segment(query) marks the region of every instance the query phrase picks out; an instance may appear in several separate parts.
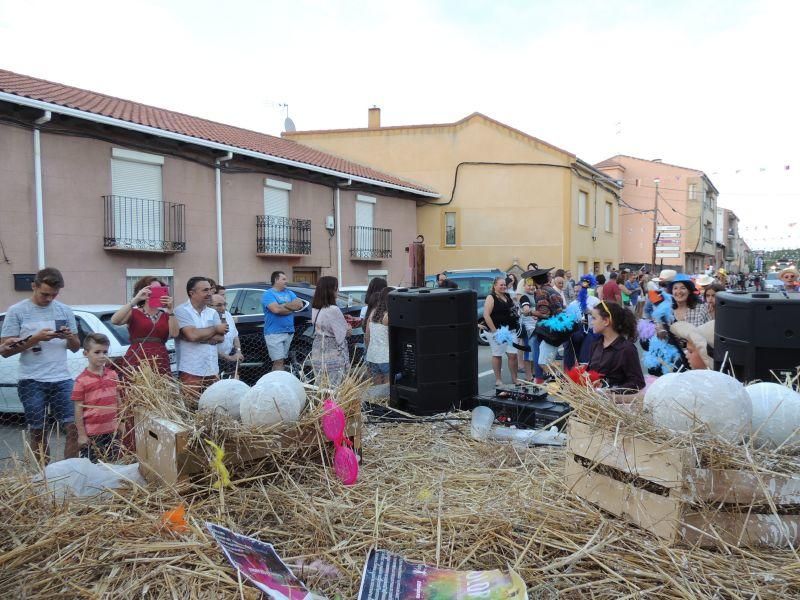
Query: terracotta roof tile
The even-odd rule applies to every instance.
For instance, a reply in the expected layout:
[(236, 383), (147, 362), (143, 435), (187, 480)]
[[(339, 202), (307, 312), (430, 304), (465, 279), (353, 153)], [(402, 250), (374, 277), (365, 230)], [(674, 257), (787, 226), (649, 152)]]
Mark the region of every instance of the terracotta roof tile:
[(0, 69), (0, 91), (15, 95), (126, 121), (137, 124), (235, 147), (342, 173), (430, 194), (434, 192), (428, 188), (306, 146), (293, 141), (168, 110), (23, 75)]

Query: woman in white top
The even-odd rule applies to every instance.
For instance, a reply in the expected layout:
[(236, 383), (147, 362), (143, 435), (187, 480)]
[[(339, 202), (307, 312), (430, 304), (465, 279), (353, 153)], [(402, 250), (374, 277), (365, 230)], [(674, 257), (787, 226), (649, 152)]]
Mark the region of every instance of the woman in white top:
[(311, 355), (311, 362), (317, 384), (320, 385), (322, 379), (326, 379), (328, 384), (334, 386), (339, 384), (344, 378), (348, 370), (350, 361), (347, 340), (351, 330), (336, 302), (338, 291), (338, 280), (331, 276), (324, 276), (319, 279), (316, 287), (312, 303), (312, 322), (314, 326), (314, 336)]
[(365, 359), (374, 384), (378, 385), (388, 383), (389, 369), (389, 347), (388, 324), (388, 295), (394, 288), (386, 287), (379, 291), (377, 301), (367, 315), (365, 338), (367, 350)]

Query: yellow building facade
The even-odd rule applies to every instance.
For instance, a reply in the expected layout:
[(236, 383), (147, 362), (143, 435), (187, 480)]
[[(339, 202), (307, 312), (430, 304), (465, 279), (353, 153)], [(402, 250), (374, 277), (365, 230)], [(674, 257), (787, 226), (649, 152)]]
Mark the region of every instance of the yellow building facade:
[(477, 113), (451, 124), (380, 127), (378, 109), (370, 109), (369, 128), (360, 129), (287, 132), (284, 137), (397, 175), (405, 179), (418, 182), (439, 192), (442, 197), (435, 201), (418, 203), (417, 214), (418, 231), (426, 240), (426, 272), (433, 273), (451, 269), (486, 268), (507, 269), (518, 263), (523, 269), (530, 261), (545, 266), (569, 268), (576, 275), (619, 263), (619, 185), (573, 154)]

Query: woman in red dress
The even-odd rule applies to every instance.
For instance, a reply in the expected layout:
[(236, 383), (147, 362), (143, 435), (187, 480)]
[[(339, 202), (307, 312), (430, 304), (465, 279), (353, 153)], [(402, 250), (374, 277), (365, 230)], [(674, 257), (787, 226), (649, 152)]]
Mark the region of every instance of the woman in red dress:
[(173, 299), (169, 296), (161, 296), (159, 307), (152, 307), (148, 301), (154, 288), (166, 286), (154, 276), (145, 276), (134, 285), (134, 296), (130, 302), (118, 310), (111, 318), (111, 322), (116, 325), (128, 324), (130, 345), (124, 357), (127, 368), (136, 370), (142, 361), (148, 361), (159, 374), (170, 375), (171, 371), (168, 352), (165, 344), (169, 338), (179, 335), (179, 327), (173, 312)]

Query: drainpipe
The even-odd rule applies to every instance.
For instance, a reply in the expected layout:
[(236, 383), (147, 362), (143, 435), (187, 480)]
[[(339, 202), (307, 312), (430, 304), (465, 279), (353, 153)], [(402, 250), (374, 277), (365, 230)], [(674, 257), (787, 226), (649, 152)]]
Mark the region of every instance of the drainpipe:
[(233, 158), (233, 154), (230, 150), (225, 156), (216, 159), (215, 177), (216, 199), (216, 218), (217, 240), (217, 280), (220, 285), (224, 285), (223, 239), (222, 234), (222, 204), (221, 181), (221, 173), (220, 166), (222, 162), (227, 162)]
[(46, 267), (45, 249), (44, 228), (42, 171), (41, 170), (41, 153), (40, 130), (38, 126), (44, 125), (50, 121), (52, 117), (51, 111), (45, 110), (43, 116), (36, 120), (33, 134), (34, 156), (35, 198), (36, 204), (36, 223), (37, 255), (38, 269), (40, 270)]
[(341, 227), (340, 193), (340, 188), (350, 186), (353, 181), (349, 179), (345, 182), (338, 183), (335, 192), (335, 207), (336, 213), (335, 217), (337, 253), (337, 270), (340, 286), (344, 285), (342, 269), (342, 262)]

